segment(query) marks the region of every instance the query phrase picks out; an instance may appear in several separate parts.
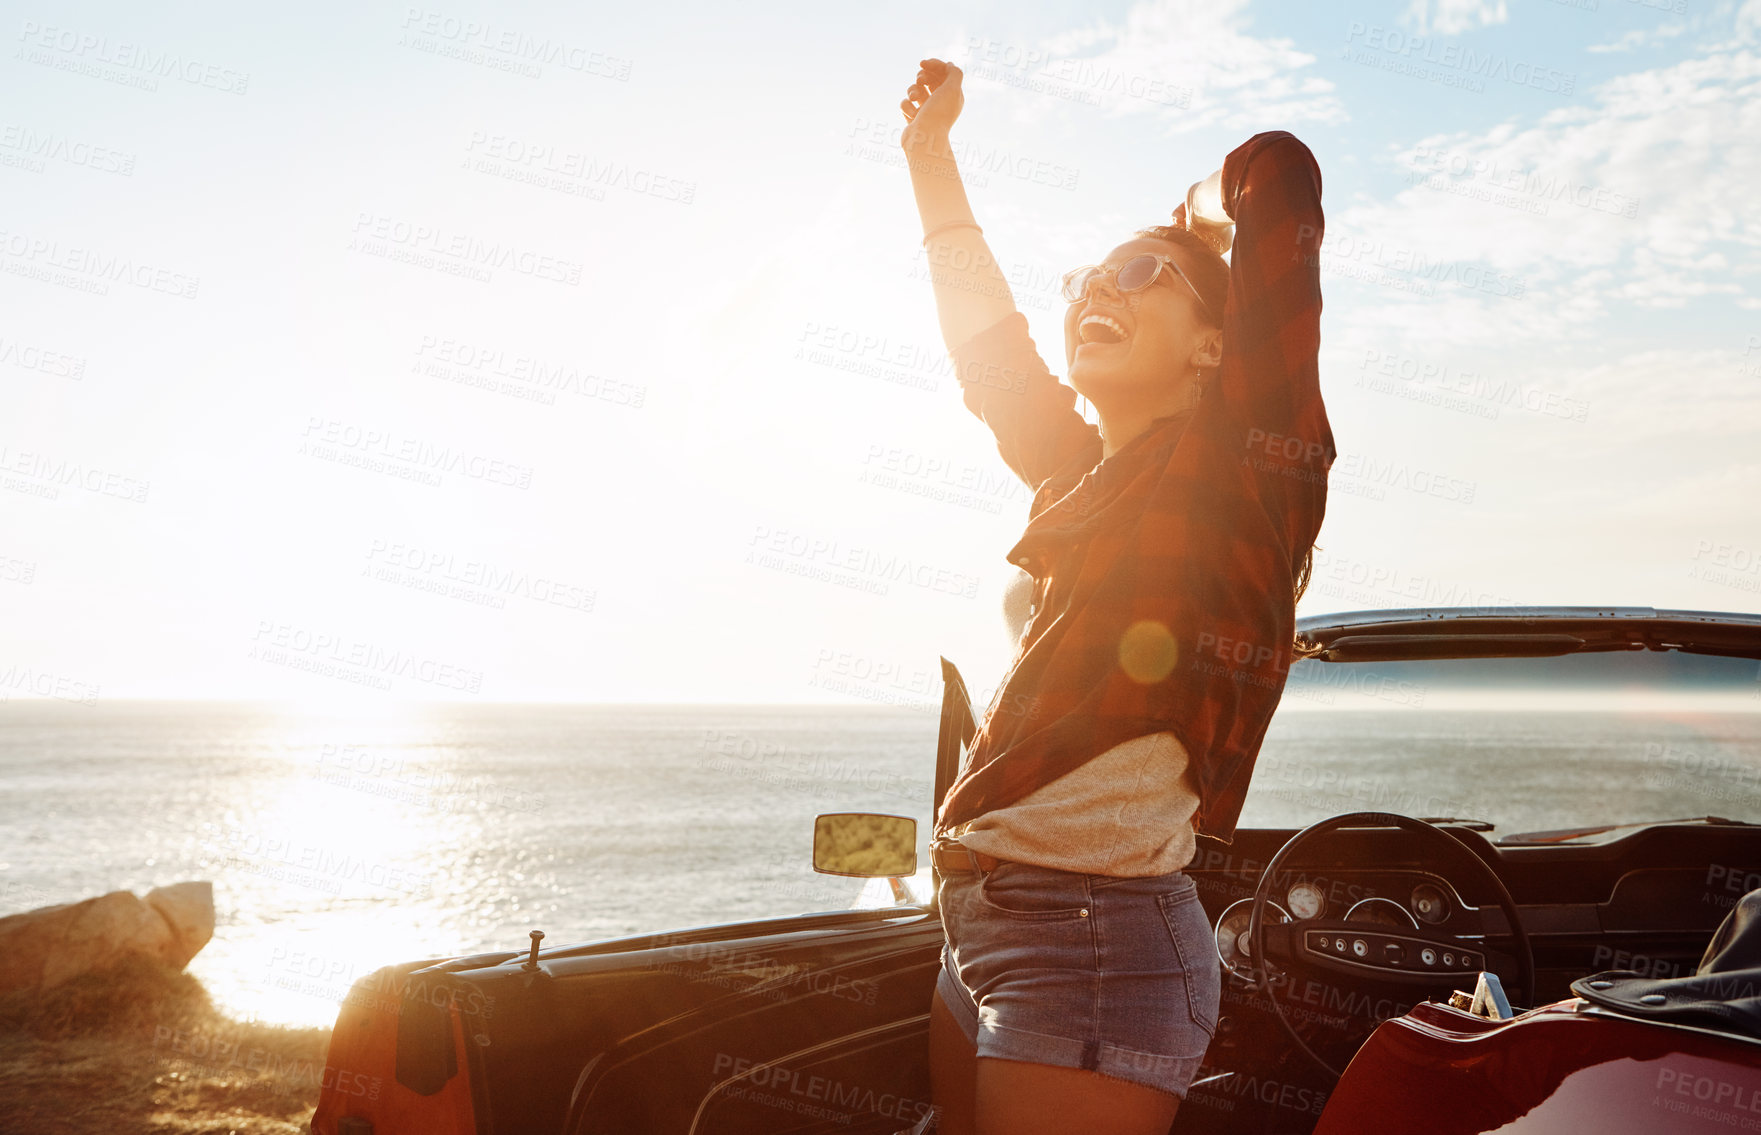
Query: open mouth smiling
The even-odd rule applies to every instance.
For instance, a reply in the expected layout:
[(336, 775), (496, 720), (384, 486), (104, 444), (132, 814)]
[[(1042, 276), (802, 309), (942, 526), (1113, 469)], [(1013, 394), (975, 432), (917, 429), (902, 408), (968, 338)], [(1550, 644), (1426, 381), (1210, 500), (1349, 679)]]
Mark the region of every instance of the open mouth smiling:
[(1081, 345), (1123, 343), (1130, 335), (1123, 324), (1110, 316), (1097, 312), (1092, 312), (1082, 317), (1078, 327), (1078, 337)]

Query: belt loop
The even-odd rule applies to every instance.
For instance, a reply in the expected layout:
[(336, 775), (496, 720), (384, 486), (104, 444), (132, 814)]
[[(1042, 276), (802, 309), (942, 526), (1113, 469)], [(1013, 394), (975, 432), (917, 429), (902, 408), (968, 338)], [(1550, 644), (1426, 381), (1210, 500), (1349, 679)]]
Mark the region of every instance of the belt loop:
[(987, 877), (987, 872), (981, 867), (973, 850), (962, 845), (962, 847), (972, 865), (974, 872), (982, 879)]

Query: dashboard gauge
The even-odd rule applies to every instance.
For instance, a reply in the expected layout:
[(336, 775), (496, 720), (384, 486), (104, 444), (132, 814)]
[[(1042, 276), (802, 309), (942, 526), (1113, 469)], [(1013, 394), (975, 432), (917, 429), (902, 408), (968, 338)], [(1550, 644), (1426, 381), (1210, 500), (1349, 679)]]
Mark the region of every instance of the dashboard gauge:
[(1383, 897), (1370, 897), (1357, 902), (1346, 913), (1345, 920), (1349, 922), (1359, 922), (1414, 929), (1418, 929), (1418, 925), (1412, 914), (1397, 902)]
[(1436, 924), (1446, 920), (1450, 909), (1447, 897), (1439, 887), (1431, 884), (1420, 884), (1414, 888), (1410, 901), (1412, 910), (1419, 920), (1429, 924)]
[[(1232, 974), (1251, 979), (1255, 976), (1242, 970), (1252, 955), (1247, 933), (1252, 904), (1252, 899), (1241, 899), (1227, 907), (1217, 922), (1215, 933), (1218, 956), (1224, 967)], [(1291, 921), (1289, 913), (1276, 903), (1268, 901), (1267, 914), (1275, 925)]]
[(1304, 881), (1291, 886), (1286, 896), (1291, 914), (1297, 919), (1304, 920), (1320, 917), (1326, 908), (1325, 899), (1321, 888), (1313, 883)]

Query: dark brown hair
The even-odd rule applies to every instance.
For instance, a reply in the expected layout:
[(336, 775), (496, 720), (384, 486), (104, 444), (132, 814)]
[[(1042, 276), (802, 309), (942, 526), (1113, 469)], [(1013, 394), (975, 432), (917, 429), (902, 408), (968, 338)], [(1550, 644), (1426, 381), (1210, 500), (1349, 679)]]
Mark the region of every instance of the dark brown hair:
[(1229, 287), (1229, 265), (1204, 239), (1187, 229), (1173, 226), (1154, 226), (1135, 231), (1134, 235), (1162, 240), (1178, 244), (1193, 254), (1183, 259), (1181, 265), (1205, 303), (1216, 316), (1213, 325), (1220, 326)]
[(1297, 570), (1295, 581), (1293, 602), (1299, 602), (1311, 580), (1313, 555), (1316, 546), (1311, 544)]

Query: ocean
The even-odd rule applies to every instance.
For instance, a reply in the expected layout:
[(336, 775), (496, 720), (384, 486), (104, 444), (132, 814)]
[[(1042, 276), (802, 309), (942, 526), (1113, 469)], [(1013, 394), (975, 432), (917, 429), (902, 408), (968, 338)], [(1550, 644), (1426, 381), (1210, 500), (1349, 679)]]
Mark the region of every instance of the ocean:
[[(563, 705), (393, 704), (369, 713), (244, 704), (15, 701), (0, 706), (0, 914), (187, 880), (213, 881), (219, 920), (214, 939), (190, 965), (221, 1007), (237, 1016), (290, 1024), (330, 1024), (351, 983), (384, 963), (526, 947), (535, 928), (550, 946), (650, 931), (891, 902), (885, 882), (819, 875), (810, 869), (813, 816), (826, 811), (873, 811), (914, 817), (927, 842), (937, 726), (933, 712), (884, 706)], [(1340, 812), (1367, 809), (1489, 818), (1504, 832), (1587, 823), (1714, 815), (1761, 821), (1761, 712), (1743, 712), (1388, 708), (1279, 711), (1267, 736), (1242, 824), (1297, 826)], [(922, 895), (928, 871), (910, 883)]]

